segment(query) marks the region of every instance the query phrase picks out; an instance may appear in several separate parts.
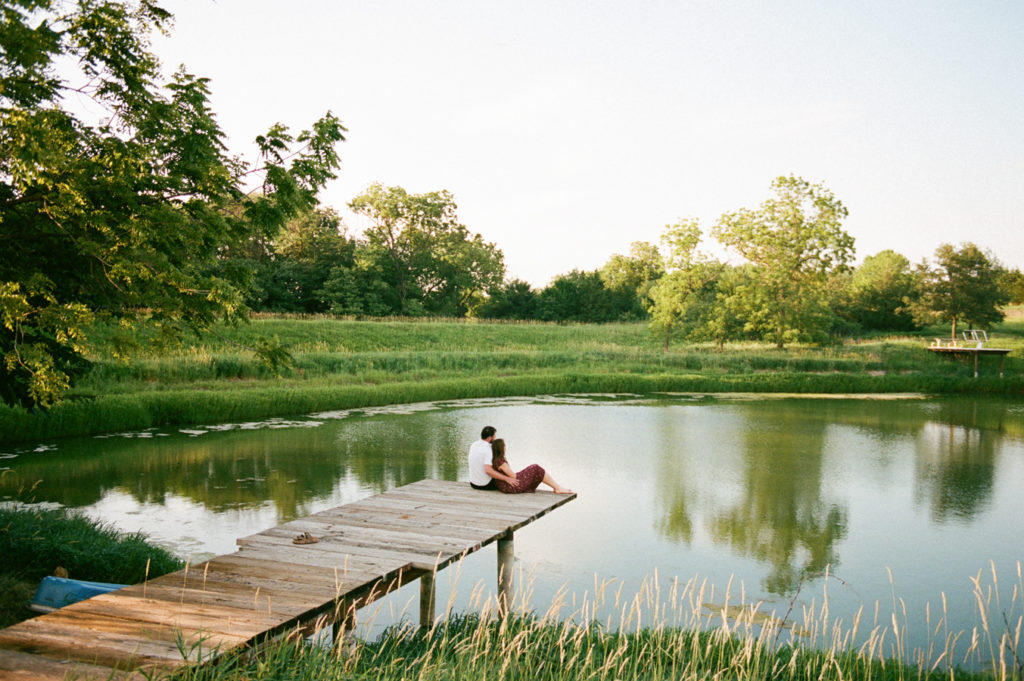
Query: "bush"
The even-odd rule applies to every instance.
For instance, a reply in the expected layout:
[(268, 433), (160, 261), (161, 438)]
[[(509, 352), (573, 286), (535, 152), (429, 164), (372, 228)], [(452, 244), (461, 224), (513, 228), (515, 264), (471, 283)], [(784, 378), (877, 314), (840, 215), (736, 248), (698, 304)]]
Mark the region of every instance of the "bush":
[(58, 566), (64, 568), (70, 577), (81, 580), (133, 584), (180, 569), (184, 564), (167, 550), (149, 544), (141, 533), (124, 534), (77, 513), (66, 510), (0, 508), (0, 574), (34, 583), (53, 573)]

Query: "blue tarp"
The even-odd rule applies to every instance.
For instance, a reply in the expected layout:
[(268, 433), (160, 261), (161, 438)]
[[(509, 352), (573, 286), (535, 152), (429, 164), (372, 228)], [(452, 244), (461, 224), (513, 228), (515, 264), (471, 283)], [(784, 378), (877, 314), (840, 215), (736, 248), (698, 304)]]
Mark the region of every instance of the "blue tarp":
[(42, 580), (31, 603), (30, 607), (34, 610), (42, 612), (48, 612), (94, 596), (121, 588), (126, 585), (77, 580), (50, 576)]

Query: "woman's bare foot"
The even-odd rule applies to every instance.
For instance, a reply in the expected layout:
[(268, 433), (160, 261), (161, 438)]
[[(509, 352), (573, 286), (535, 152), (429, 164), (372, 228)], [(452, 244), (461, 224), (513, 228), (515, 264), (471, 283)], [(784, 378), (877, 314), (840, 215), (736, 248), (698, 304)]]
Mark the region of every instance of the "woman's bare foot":
[(553, 491), (557, 494), (572, 494), (573, 492), (571, 489), (565, 488), (555, 481), (549, 474), (545, 473), (542, 483), (552, 488)]

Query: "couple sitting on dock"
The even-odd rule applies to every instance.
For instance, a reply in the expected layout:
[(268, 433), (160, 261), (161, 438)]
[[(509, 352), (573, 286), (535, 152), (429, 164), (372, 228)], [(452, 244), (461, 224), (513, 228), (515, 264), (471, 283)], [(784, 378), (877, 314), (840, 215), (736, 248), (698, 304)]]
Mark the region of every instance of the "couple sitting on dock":
[(507, 494), (534, 492), (541, 483), (551, 487), (557, 494), (571, 494), (572, 490), (561, 486), (539, 465), (533, 464), (518, 472), (514, 472), (505, 458), (505, 444), (503, 439), (495, 439), (496, 429), (491, 426), (485, 426), (481, 433), (481, 439), (471, 445), (468, 455), (470, 483), (474, 489), (489, 490), (498, 490)]

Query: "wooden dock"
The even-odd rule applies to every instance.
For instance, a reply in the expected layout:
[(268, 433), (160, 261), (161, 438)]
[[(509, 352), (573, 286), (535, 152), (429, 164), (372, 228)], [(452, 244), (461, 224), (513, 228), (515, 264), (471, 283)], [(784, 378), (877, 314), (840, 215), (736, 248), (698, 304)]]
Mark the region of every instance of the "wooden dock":
[(933, 345), (928, 348), (931, 352), (941, 355), (973, 359), (974, 378), (978, 378), (979, 372), (979, 358), (982, 356), (999, 356), (999, 377), (1003, 379), (1004, 371), (1004, 364), (1005, 356), (1011, 352), (1011, 349), (976, 347), (966, 347), (959, 345)]
[[(200, 664), (237, 649), (257, 645), (271, 638), (349, 619), (354, 610), (417, 578), (421, 583), (420, 624), (432, 623), (434, 615), (433, 583), (436, 571), (497, 540), (499, 602), (511, 603), (513, 532), (576, 497), (548, 492), (514, 495), (474, 490), (465, 482), (423, 480), (362, 500), (317, 513), (238, 540), (239, 550), (143, 583), (98, 596), (0, 630), (0, 680), (51, 681), (73, 677), (78, 679), (143, 678), (144, 674), (171, 672), (183, 666)], [(303, 531), (320, 538), (316, 544), (295, 545), (292, 538)]]

